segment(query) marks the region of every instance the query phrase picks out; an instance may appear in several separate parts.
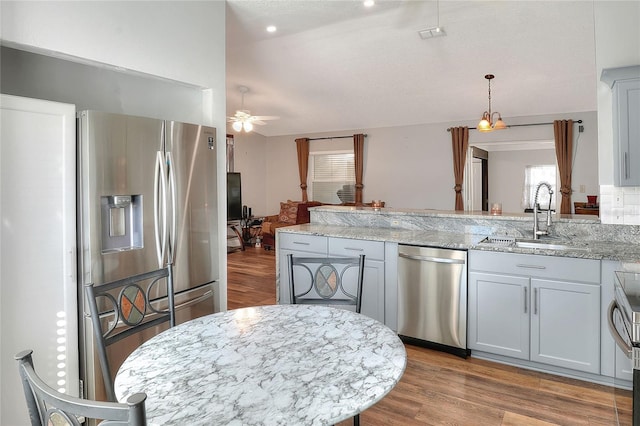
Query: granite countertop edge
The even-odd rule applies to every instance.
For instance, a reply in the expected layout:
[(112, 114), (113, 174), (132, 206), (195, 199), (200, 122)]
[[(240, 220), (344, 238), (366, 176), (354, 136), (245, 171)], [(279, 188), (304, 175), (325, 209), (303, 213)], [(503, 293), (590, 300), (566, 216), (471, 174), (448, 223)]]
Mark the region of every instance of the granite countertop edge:
[[(475, 219), (501, 221), (532, 222), (532, 213), (510, 213), (492, 214), (486, 211), (454, 211), (430, 209), (390, 208), (375, 208), (363, 206), (348, 206), (322, 205), (320, 206), (310, 207), (309, 210), (339, 214), (362, 215), (373, 214), (381, 216), (386, 216), (388, 215), (395, 216), (431, 217), (459, 219)], [(554, 222), (568, 222), (576, 224), (597, 224), (601, 223), (599, 216), (589, 215), (554, 214)]]
[(563, 250), (513, 247), (479, 243), (488, 236), (473, 234), (425, 230), (414, 230), (391, 228), (367, 227), (359, 227), (317, 224), (302, 224), (277, 229), (278, 233), (282, 232), (298, 234), (314, 235), (375, 241), (392, 242), (402, 244), (448, 248), (453, 249), (490, 251), (506, 253), (531, 254), (564, 257), (631, 262), (640, 262), (640, 245), (601, 241), (571, 241), (552, 239), (543, 239), (539, 242), (565, 245), (569, 248)]

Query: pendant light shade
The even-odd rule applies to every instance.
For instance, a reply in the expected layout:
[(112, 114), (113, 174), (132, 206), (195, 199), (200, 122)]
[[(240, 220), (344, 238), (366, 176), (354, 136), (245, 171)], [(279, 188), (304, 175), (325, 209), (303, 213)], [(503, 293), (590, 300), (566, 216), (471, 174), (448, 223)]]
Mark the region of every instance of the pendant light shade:
[(499, 130), (506, 129), (507, 127), (507, 126), (502, 119), (499, 113), (498, 115), (498, 119), (493, 126), (494, 131), (495, 130)]
[[(491, 112), (491, 89), (490, 85), (491, 81), (495, 76), (491, 74), (487, 74), (484, 78), (488, 80), (488, 111), (484, 112), (480, 121), (477, 126), (477, 130), (481, 132), (489, 132), (495, 130), (499, 130), (506, 129), (507, 125), (503, 121), (499, 112)], [(493, 120), (493, 116), (497, 114), (498, 119), (494, 124)]]
[(491, 125), (489, 116), (487, 112), (485, 112), (481, 120), (478, 124), (477, 126), (477, 130), (483, 132), (491, 131)]

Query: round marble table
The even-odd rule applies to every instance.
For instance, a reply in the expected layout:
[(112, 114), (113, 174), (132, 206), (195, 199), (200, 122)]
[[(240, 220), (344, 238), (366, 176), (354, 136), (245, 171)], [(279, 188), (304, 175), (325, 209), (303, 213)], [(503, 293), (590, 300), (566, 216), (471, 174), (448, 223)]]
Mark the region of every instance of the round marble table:
[(115, 380), (115, 393), (121, 402), (135, 392), (145, 392), (148, 396), (146, 404), (149, 425), (328, 425), (347, 419), (366, 409), (384, 397), (400, 380), (406, 365), (406, 351), (398, 336), (388, 327), (366, 316), (340, 309), (311, 305), (272, 305), (233, 310), (202, 317), (174, 327), (145, 342), (128, 357), (119, 370)]

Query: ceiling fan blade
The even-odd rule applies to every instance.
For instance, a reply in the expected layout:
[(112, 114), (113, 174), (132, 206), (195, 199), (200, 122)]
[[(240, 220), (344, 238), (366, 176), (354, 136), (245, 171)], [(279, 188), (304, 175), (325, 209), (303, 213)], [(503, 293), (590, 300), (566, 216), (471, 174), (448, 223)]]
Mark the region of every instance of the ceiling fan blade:
[(278, 116), (252, 116), (251, 118), (254, 120), (273, 120), (280, 119), (280, 117)]
[(262, 125), (268, 124), (263, 121), (259, 120), (251, 120), (252, 125), (253, 124)]

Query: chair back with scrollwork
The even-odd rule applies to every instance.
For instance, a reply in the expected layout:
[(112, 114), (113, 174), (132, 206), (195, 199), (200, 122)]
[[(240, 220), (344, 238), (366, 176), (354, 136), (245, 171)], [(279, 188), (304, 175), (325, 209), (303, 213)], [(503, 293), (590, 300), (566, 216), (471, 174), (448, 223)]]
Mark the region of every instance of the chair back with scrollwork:
[(354, 306), (357, 313), (361, 312), (365, 254), (358, 257), (295, 257), (290, 253), (288, 257), (289, 273), (289, 290), (292, 304), (312, 304)]
[(172, 328), (175, 324), (175, 308), (172, 269), (172, 264), (167, 267), (96, 286), (91, 283), (85, 285), (85, 289), (93, 327), (97, 351), (101, 367), (107, 398), (112, 401), (116, 401), (113, 385), (113, 378), (107, 354), (107, 347), (131, 335), (152, 327), (168, 322)]
[(145, 402), (146, 394), (138, 393), (129, 397), (126, 403), (118, 403), (87, 400), (62, 394), (49, 386), (35, 373), (32, 357), (32, 350), (26, 350), (15, 355), (26, 399), (30, 420), (32, 426), (80, 426), (86, 419), (96, 419), (103, 420), (100, 425), (119, 426), (146, 426)]

